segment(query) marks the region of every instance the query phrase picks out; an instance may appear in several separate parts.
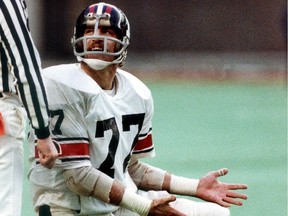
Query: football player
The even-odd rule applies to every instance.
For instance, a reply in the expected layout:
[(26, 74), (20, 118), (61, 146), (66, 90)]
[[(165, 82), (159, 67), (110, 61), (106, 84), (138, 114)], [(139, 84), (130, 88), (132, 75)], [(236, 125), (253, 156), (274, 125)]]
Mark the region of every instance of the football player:
[[(227, 174), (227, 168), (211, 172), (199, 180), (177, 176), (139, 161), (143, 157), (151, 157), (156, 154), (152, 140), (152, 129), (153, 101), (150, 90), (136, 77), (125, 71), (120, 69), (126, 57), (130, 38), (130, 28), (128, 20), (124, 13), (118, 8), (112, 5), (104, 3), (98, 3), (85, 8), (77, 19), (74, 35), (72, 39), (75, 54), (79, 63), (54, 66), (45, 69), (44, 79), (47, 90), (53, 136), (59, 144), (60, 153), (58, 162), (52, 170), (45, 169), (38, 164), (37, 153), (30, 174), (35, 208), (40, 216), (49, 214), (53, 216), (64, 215), (120, 215), (124, 216), (135, 215), (170, 215), (181, 216), (186, 215), (203, 216), (214, 215), (225, 216), (230, 214), (228, 208), (231, 204), (242, 205), (241, 201), (236, 198), (247, 199), (246, 195), (230, 191), (240, 189), (246, 189), (247, 185), (239, 184), (227, 184), (217, 181), (218, 177)], [(198, 197), (209, 202), (195, 202), (181, 198), (177, 198), (174, 194)]]

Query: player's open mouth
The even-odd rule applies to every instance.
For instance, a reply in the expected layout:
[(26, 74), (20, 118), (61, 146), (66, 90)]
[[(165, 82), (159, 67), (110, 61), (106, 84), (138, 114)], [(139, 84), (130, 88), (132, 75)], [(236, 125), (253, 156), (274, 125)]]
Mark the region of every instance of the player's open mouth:
[(94, 47), (93, 46), (92, 51), (103, 51), (103, 48), (99, 47)]

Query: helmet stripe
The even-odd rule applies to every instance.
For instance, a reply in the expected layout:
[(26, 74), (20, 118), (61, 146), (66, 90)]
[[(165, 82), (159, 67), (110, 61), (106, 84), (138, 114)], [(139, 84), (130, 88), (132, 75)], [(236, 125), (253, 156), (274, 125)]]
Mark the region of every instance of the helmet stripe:
[(112, 8), (113, 7), (107, 6), (105, 12), (106, 13), (111, 14)]
[(103, 3), (99, 3), (98, 5), (96, 14), (98, 15), (102, 15), (103, 11), (104, 4)]
[(90, 7), (89, 8), (89, 13), (94, 13), (95, 11), (95, 5), (94, 5)]

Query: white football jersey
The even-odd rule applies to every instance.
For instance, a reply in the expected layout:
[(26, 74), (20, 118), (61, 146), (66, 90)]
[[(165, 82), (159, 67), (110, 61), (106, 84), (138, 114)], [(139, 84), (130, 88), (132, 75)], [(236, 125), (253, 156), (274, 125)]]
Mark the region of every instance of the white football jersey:
[[(51, 115), (51, 130), (53, 135), (53, 139), (57, 140), (61, 147), (61, 153), (59, 157), (61, 164), (57, 165), (65, 169), (69, 169), (92, 164), (96, 168), (113, 178), (123, 183), (126, 187), (130, 187), (131, 180), (127, 173), (127, 166), (131, 156), (141, 157), (154, 156), (154, 147), (152, 141), (152, 127), (151, 123), (153, 112), (153, 102), (150, 90), (138, 79), (134, 76), (122, 70), (118, 69), (116, 74), (117, 82), (115, 95), (111, 96), (101, 89), (97, 83), (80, 68), (80, 64), (77, 63), (50, 67), (44, 70), (43, 75), (48, 97), (49, 107)], [(95, 214), (101, 212), (110, 212), (115, 210), (115, 206), (103, 203), (93, 198), (85, 197), (81, 197), (81, 214)]]

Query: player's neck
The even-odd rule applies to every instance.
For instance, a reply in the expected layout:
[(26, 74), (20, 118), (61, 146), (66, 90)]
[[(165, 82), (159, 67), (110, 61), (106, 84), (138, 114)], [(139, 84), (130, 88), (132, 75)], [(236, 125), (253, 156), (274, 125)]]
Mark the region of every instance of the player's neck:
[(104, 90), (111, 90), (113, 87), (115, 81), (115, 77), (116, 73), (117, 65), (110, 65), (105, 68), (105, 69), (97, 71), (90, 68), (86, 63), (82, 62), (81, 63), (81, 67), (84, 72), (88, 75)]

